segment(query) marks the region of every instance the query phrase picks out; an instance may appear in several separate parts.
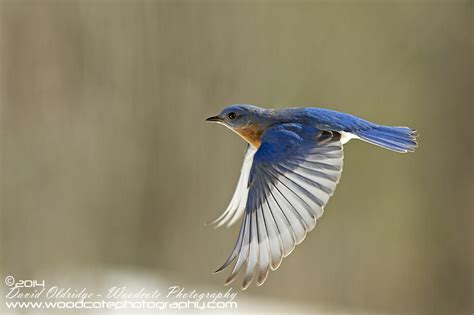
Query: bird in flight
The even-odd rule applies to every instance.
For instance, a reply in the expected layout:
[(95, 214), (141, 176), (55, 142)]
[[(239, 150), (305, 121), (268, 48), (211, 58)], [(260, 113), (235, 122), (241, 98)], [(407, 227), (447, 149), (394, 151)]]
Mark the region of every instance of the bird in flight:
[(342, 173), (343, 163), (343, 145), (352, 139), (359, 139), (386, 149), (401, 153), (412, 152), (417, 147), (416, 131), (407, 127), (396, 127), (379, 125), (348, 114), (327, 109), (316, 108), (267, 109), (245, 104), (237, 104), (225, 107), (219, 115), (207, 118), (207, 121), (219, 123), (229, 128), (243, 138), (248, 144), (238, 183), (230, 203), (225, 211), (211, 223), (218, 227), (225, 224), (229, 227), (243, 216), (237, 240), (231, 253), (225, 262), (216, 272), (221, 271), (235, 261), (234, 267), (226, 281), (226, 285), (232, 282), (242, 270), (245, 270), (242, 289), (246, 289), (255, 277), (257, 285), (263, 285), (270, 270), (276, 270), (282, 262), (316, 225), (316, 221), (322, 216), (324, 208), (334, 191)]

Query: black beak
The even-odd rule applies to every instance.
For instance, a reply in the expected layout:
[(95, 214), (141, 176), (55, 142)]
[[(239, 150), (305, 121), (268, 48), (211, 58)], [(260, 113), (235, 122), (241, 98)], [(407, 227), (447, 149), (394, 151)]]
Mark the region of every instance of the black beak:
[(214, 116), (207, 118), (206, 121), (214, 122), (218, 122), (222, 121), (222, 118), (218, 116)]

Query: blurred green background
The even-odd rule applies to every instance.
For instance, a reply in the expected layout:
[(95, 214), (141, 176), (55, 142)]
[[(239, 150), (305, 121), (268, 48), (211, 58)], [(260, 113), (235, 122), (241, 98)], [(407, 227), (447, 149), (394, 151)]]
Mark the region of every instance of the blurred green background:
[(377, 2), (247, 1), (0, 1), (1, 207), (1, 274), (43, 277), (53, 274), (65, 277), (78, 269), (93, 273), (108, 269), (142, 271), (189, 283), (223, 288), (224, 275), (210, 274), (225, 260), (235, 241), (238, 226), (217, 231), (203, 225), (227, 206), (239, 173), (245, 144), (222, 126), (206, 124), (203, 120), (231, 103), (248, 103), (268, 107), (318, 106), (347, 112), (381, 124), (410, 126), (418, 130), (420, 146), (414, 154), (401, 155), (356, 141), (345, 146), (345, 168), (341, 182), (317, 227), (261, 288), (253, 286), (238, 296), (315, 306), (341, 307), (347, 311), (424, 314), (472, 314), (472, 192), (472, 118), (472, 1), (381, 1)]

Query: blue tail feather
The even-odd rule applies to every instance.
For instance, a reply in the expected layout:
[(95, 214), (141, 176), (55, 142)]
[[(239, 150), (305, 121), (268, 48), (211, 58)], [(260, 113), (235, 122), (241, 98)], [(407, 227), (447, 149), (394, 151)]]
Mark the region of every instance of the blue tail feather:
[(413, 152), (417, 146), (416, 135), (417, 137), (416, 131), (407, 127), (398, 127), (382, 126), (378, 126), (373, 128), (365, 130), (357, 131), (356, 134), (362, 139), (368, 142), (393, 151), (404, 153), (409, 152)]

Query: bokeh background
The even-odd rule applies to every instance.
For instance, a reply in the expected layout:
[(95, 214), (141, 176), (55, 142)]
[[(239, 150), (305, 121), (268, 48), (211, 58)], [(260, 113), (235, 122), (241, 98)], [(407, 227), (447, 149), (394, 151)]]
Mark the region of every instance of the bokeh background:
[[(241, 300), (251, 299), (256, 306), (275, 301), (293, 310), (359, 313), (416, 314), (472, 314), (472, 243), (473, 143), (472, 120), (472, 1), (219, 1), (0, 1), (1, 200), (1, 274), (58, 280), (65, 286), (75, 274), (89, 286), (97, 285), (104, 275), (114, 274), (114, 282), (156, 278), (193, 287), (223, 288), (224, 275), (210, 273), (225, 260), (234, 243), (239, 227), (218, 231), (203, 225), (227, 206), (239, 173), (245, 144), (222, 126), (206, 124), (203, 120), (231, 103), (248, 103), (268, 107), (312, 106), (333, 108), (386, 125), (407, 125), (418, 130), (420, 146), (414, 154), (401, 155), (355, 141), (346, 146), (344, 176), (317, 227), (261, 288), (254, 286), (238, 295)], [(269, 311), (251, 306), (240, 311)]]

